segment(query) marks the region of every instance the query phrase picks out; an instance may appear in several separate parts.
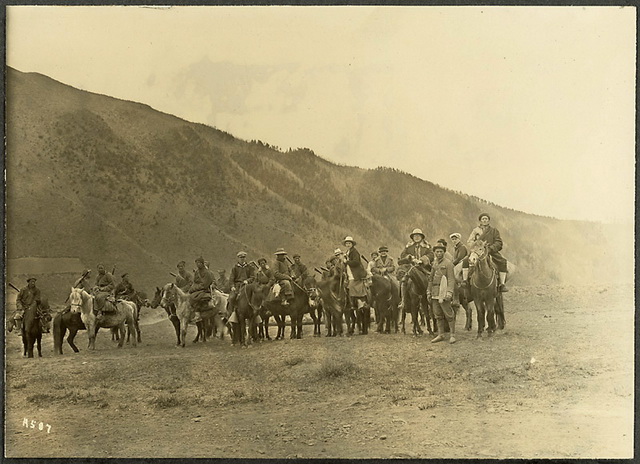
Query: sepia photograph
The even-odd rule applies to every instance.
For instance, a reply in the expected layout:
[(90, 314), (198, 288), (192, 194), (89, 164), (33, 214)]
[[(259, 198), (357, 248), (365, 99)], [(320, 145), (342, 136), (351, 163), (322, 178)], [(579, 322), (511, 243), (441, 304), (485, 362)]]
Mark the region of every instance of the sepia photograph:
[(635, 330), (636, 6), (298, 6), (286, 5), (46, 6), (6, 5), (5, 119), (4, 458), (107, 458), (398, 459), (634, 459)]

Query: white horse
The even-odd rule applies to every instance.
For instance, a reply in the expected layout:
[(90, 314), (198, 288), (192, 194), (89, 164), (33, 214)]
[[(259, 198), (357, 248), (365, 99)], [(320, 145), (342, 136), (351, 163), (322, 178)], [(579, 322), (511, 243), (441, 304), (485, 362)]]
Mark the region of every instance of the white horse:
[[(106, 328), (117, 327), (119, 331), (120, 337), (118, 345), (119, 349), (123, 346), (125, 338), (125, 324), (130, 332), (136, 334), (136, 319), (137, 307), (134, 302), (125, 301), (121, 301), (115, 304), (116, 311), (113, 313), (107, 313), (98, 318), (94, 312), (94, 297), (83, 289), (79, 288), (72, 288), (69, 298), (71, 311), (80, 313), (82, 321), (86, 326), (89, 339), (89, 349), (95, 350), (95, 340), (97, 332), (101, 326)], [(137, 346), (137, 337), (133, 336), (133, 347)]]

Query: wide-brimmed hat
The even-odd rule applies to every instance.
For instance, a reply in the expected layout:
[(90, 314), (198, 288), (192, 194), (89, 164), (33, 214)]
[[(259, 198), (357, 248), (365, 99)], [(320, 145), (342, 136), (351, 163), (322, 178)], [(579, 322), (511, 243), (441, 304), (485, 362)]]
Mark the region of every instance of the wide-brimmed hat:
[(287, 255), (287, 252), (283, 249), (285, 248), (278, 248), (275, 252), (274, 254), (277, 255)]
[(440, 243), (438, 243), (432, 247), (433, 252), (434, 251), (438, 249), (441, 249), (446, 252), (446, 246), (445, 246)]
[(456, 238), (461, 239), (461, 234), (459, 233), (453, 233), (449, 236), (451, 239)]
[(263, 257), (259, 258), (257, 261), (257, 263), (264, 262), (266, 263), (267, 261), (267, 259)]
[(410, 235), (410, 238), (413, 238), (413, 234), (414, 235), (418, 234), (422, 236), (423, 239), (425, 239), (425, 236), (421, 229), (417, 228), (415, 228)]
[(387, 252), (389, 251), (387, 246), (380, 246), (378, 250), (378, 252)]
[(38, 280), (34, 277), (29, 277), (27, 280), (27, 282), (33, 281), (37, 281)]
[(238, 259), (239, 258), (248, 256), (246, 255), (248, 254), (244, 251), (239, 251), (237, 254)]
[(481, 213), (478, 218), (479, 221), (484, 217), (486, 216), (489, 220), (491, 219), (489, 215), (490, 214), (485, 213)]
[(350, 242), (355, 246), (356, 245), (356, 241), (350, 236), (346, 236), (344, 240), (343, 239), (343, 244), (347, 244), (345, 243)]

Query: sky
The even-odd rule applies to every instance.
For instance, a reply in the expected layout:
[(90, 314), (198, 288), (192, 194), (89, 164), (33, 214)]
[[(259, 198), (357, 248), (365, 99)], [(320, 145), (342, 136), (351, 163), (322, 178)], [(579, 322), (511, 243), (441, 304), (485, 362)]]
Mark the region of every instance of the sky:
[(526, 212), (565, 219), (581, 219), (630, 224), (634, 221), (636, 10), (631, 7), (275, 7), (137, 7), (127, 6), (93, 7), (8, 6), (7, 11), (7, 64), (23, 72), (38, 72), (80, 89), (143, 103), (185, 119), (210, 125), (246, 140), (258, 139), (283, 149), (307, 147), (329, 161), (368, 168), (391, 166), (443, 186)]

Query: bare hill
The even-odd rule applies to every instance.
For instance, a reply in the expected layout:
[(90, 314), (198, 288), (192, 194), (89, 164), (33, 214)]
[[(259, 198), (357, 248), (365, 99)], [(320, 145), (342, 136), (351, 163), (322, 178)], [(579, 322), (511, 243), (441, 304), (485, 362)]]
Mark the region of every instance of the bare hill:
[[(134, 283), (147, 290), (170, 279), (169, 273), (182, 258), (191, 263), (199, 254), (212, 262), (212, 268), (230, 268), (239, 249), (246, 249), (253, 259), (263, 255), (270, 259), (275, 248), (283, 246), (290, 252), (300, 252), (309, 265), (321, 265), (346, 234), (355, 236), (364, 254), (385, 243), (397, 257), (414, 227), (421, 227), (431, 242), (456, 230), (467, 236), (481, 211), (490, 213), (505, 242), (504, 254), (518, 266), (517, 283), (588, 280), (610, 277), (612, 251), (603, 247), (609, 233), (604, 226), (535, 216), (499, 207), (392, 169), (367, 170), (331, 164), (307, 149), (282, 151), (259, 141), (246, 142), (209, 126), (188, 122), (140, 104), (78, 90), (39, 74), (7, 69), (7, 257), (77, 257), (84, 263), (104, 262), (108, 269), (117, 264), (117, 273), (130, 272)], [(592, 265), (579, 265), (575, 258), (588, 251)]]

